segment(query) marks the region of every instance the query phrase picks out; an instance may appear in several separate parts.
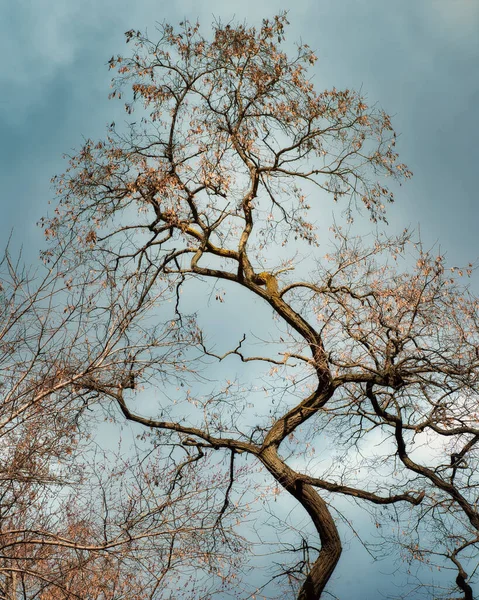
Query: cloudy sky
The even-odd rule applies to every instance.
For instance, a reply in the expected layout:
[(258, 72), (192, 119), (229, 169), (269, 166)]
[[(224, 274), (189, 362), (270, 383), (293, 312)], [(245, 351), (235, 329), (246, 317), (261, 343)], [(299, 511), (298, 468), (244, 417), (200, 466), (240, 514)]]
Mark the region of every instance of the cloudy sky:
[(320, 57), (315, 69), (316, 87), (361, 87), (371, 103), (376, 101), (393, 116), (396, 130), (401, 134), (399, 148), (403, 160), (413, 171), (416, 177), (402, 189), (390, 218), (392, 228), (421, 224), (421, 234), (428, 246), (438, 241), (452, 262), (463, 262), (479, 257), (476, 239), (478, 149), (479, 115), (479, 2), (475, 0), (408, 0), (393, 3), (382, 0), (295, 0), (291, 7), (279, 0), (230, 0), (179, 1), (147, 0), (20, 0), (2, 3), (0, 47), (4, 59), (0, 73), (0, 164), (2, 184), (2, 218), (0, 222), (3, 238), (14, 228), (14, 242), (23, 241), (26, 251), (42, 243), (34, 222), (48, 210), (50, 176), (63, 170), (62, 154), (80, 145), (83, 137), (100, 137), (114, 114), (121, 120), (119, 103), (108, 102), (109, 74), (105, 64), (112, 54), (124, 52), (124, 31), (132, 28), (153, 31), (157, 21), (177, 22), (185, 17), (209, 24), (214, 17), (245, 19), (252, 24), (283, 9), (289, 10), (289, 41), (302, 39), (315, 49)]
[[(3, 61), (0, 71), (0, 142), (1, 212), (0, 224), (3, 246), (13, 229), (12, 244), (16, 249), (23, 245), (25, 258), (33, 262), (43, 240), (35, 222), (50, 210), (50, 178), (64, 169), (63, 153), (69, 153), (87, 137), (103, 137), (106, 123), (122, 120), (121, 105), (107, 100), (110, 74), (106, 64), (111, 55), (124, 52), (124, 32), (129, 29), (148, 29), (153, 38), (155, 23), (165, 20), (174, 23), (186, 18), (209, 25), (214, 18), (244, 20), (254, 24), (285, 9), (289, 11), (289, 41), (302, 39), (316, 50), (319, 58), (313, 74), (317, 88), (362, 88), (370, 103), (376, 102), (394, 116), (393, 123), (400, 135), (399, 148), (401, 159), (414, 171), (414, 179), (402, 187), (389, 217), (392, 232), (407, 226), (419, 227), (426, 246), (439, 245), (451, 263), (460, 264), (479, 258), (477, 185), (479, 170), (479, 0), (404, 0), (400, 3), (376, 0), (295, 0), (290, 6), (279, 0), (204, 0), (200, 3), (192, 0), (26, 0), (4, 1), (1, 6), (0, 49)], [(360, 571), (363, 597), (373, 600), (387, 594), (388, 567), (376, 568), (358, 555), (354, 571), (357, 585)], [(343, 588), (338, 584), (337, 593), (348, 590), (352, 579), (343, 578)]]

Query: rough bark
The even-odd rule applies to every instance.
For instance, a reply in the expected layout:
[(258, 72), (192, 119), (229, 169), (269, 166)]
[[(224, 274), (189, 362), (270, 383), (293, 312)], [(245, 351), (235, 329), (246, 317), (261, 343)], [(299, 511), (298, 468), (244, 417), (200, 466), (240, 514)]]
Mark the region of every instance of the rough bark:
[(342, 548), (340, 537), (332, 516), (326, 503), (312, 486), (301, 481), (300, 475), (296, 473), (281, 460), (273, 447), (264, 449), (258, 457), (275, 478), (290, 494), (294, 496), (307, 512), (312, 520), (319, 535), (321, 544), (321, 549), (318, 556), (304, 582), (298, 594), (298, 600), (318, 600), (329, 580), (341, 556)]

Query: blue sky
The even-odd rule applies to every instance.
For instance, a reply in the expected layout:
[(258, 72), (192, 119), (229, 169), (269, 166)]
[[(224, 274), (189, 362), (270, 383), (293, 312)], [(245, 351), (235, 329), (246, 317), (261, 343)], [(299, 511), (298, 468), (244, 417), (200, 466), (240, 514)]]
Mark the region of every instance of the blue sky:
[[(317, 89), (332, 87), (362, 88), (370, 103), (376, 102), (394, 116), (393, 123), (398, 134), (401, 159), (414, 171), (414, 178), (402, 187), (389, 214), (391, 232), (419, 224), (426, 247), (438, 243), (452, 264), (461, 264), (479, 258), (477, 227), (479, 208), (477, 197), (479, 154), (479, 2), (475, 0), (405, 0), (393, 3), (382, 0), (295, 0), (291, 7), (277, 0), (233, 0), (227, 4), (218, 0), (164, 2), (149, 0), (4, 0), (0, 22), (0, 51), (4, 58), (0, 74), (0, 165), (2, 217), (0, 223), (3, 246), (13, 228), (12, 248), (23, 246), (25, 259), (34, 262), (43, 239), (35, 223), (51, 209), (50, 178), (64, 169), (62, 154), (79, 147), (84, 137), (102, 138), (107, 123), (124, 119), (121, 104), (108, 100), (110, 74), (106, 63), (112, 55), (125, 51), (123, 32), (129, 29), (148, 29), (153, 38), (155, 23), (164, 20), (175, 23), (186, 17), (208, 26), (213, 18), (245, 20), (253, 24), (284, 9), (289, 10), (289, 43), (301, 39), (315, 49), (320, 58), (313, 72)], [(378, 585), (387, 586), (391, 566), (372, 566), (361, 553), (343, 572), (355, 573), (354, 582), (360, 580), (363, 597), (374, 600)], [(337, 586), (339, 596), (352, 584), (344, 576), (343, 587)]]

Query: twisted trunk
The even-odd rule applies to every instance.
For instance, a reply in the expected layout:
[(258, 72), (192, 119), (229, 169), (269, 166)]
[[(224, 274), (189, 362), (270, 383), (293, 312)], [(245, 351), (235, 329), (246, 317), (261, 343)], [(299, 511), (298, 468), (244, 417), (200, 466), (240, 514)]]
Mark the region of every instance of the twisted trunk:
[(312, 520), (319, 535), (321, 543), (321, 549), (318, 556), (304, 582), (298, 595), (298, 600), (318, 600), (336, 567), (341, 555), (342, 550), (341, 541), (334, 521), (326, 503), (312, 486), (302, 482), (297, 474), (280, 459), (273, 447), (266, 447), (260, 453), (259, 458), (268, 470), (283, 487), (305, 508)]

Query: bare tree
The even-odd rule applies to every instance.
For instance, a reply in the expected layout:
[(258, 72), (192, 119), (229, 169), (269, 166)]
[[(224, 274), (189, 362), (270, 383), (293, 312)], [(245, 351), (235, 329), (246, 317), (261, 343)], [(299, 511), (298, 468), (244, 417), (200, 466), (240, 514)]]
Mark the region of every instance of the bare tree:
[[(202, 454), (189, 452), (176, 455), (169, 450), (134, 461), (126, 443), (116, 452), (99, 449), (95, 425), (99, 418), (92, 405), (96, 393), (90, 385), (114, 376), (126, 386), (125, 353), (146, 353), (149, 344), (161, 343), (152, 327), (144, 344), (125, 340), (125, 329), (134, 311), (130, 303), (126, 313), (119, 308), (107, 318), (108, 307), (120, 305), (125, 289), (118, 288), (101, 298), (93, 299), (79, 279), (74, 284), (61, 255), (48, 269), (29, 274), (6, 253), (1, 266), (0, 394), (0, 599), (11, 600), (74, 598), (104, 600), (159, 597), (164, 585), (181, 585), (187, 598), (188, 590), (207, 591), (222, 586), (218, 565), (229, 564), (224, 573), (237, 564), (242, 540), (233, 534), (229, 535), (234, 552), (219, 539), (212, 545), (210, 532), (216, 527), (217, 515), (209, 508), (230, 479), (200, 477), (191, 467)], [(132, 325), (127, 327), (131, 339), (137, 333)], [(239, 509), (229, 508), (226, 517)], [(190, 572), (194, 561), (196, 572)]]
[[(96, 323), (121, 324), (121, 334), (110, 347), (116, 357), (106, 369), (94, 368), (76, 385), (108, 406), (115, 404), (126, 419), (144, 427), (156, 450), (172, 444), (173, 456), (186, 451), (192, 473), (205, 472), (204, 462), (221, 452), (229, 460), (222, 498), (217, 500), (211, 539), (229, 540), (223, 521), (234, 502), (238, 476), (248, 456), (270, 474), (272, 499), (280, 486), (305, 509), (316, 532), (303, 533), (299, 557), (281, 570), (302, 600), (320, 598), (341, 556), (342, 546), (330, 502), (338, 494), (367, 505), (412, 510), (417, 530), (429, 519), (445, 524), (453, 517), (458, 527), (434, 546), (457, 570), (456, 582), (466, 599), (472, 598), (471, 582), (459, 558), (477, 545), (475, 446), (479, 433), (475, 411), (478, 361), (477, 301), (445, 271), (443, 257), (433, 257), (412, 244), (407, 233), (394, 240), (378, 238), (367, 248), (340, 226), (333, 229), (334, 249), (322, 260), (317, 254), (317, 206), (309, 207), (307, 198), (344, 200), (348, 220), (356, 208), (365, 207), (374, 223), (385, 219), (385, 205), (394, 199), (382, 178), (406, 179), (411, 174), (397, 159), (390, 118), (351, 90), (316, 92), (306, 70), (316, 56), (303, 44), (292, 58), (282, 50), (286, 17), (280, 14), (257, 30), (243, 25), (214, 23), (212, 41), (201, 36), (198, 24), (182, 23), (178, 31), (163, 24), (157, 42), (131, 30), (125, 36), (135, 46), (131, 57), (111, 57), (110, 67), (118, 70), (111, 97), (120, 97), (131, 84), (126, 110), (139, 113), (124, 132), (111, 125), (106, 141), (87, 141), (63, 175), (55, 179), (60, 199), (54, 217), (43, 220), (46, 236), (53, 241), (44, 258), (52, 260), (66, 248), (76, 284), (105, 308)], [(216, 300), (221, 308), (233, 292), (239, 297), (235, 318), (247, 333), (233, 340), (225, 329), (217, 351), (208, 303)], [(256, 322), (254, 299), (262, 300), (273, 318), (270, 328)], [(252, 370), (250, 385), (234, 381), (239, 362)], [(219, 364), (234, 371), (222, 383), (210, 377)], [(266, 337), (260, 354), (253, 348), (259, 334)], [(341, 460), (326, 460), (328, 445)], [(406, 543), (420, 559), (428, 548), (414, 548)], [(370, 440), (379, 441), (383, 450), (379, 454)], [(324, 452), (323, 461), (313, 459), (315, 452)]]

